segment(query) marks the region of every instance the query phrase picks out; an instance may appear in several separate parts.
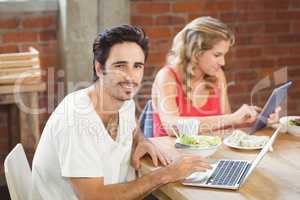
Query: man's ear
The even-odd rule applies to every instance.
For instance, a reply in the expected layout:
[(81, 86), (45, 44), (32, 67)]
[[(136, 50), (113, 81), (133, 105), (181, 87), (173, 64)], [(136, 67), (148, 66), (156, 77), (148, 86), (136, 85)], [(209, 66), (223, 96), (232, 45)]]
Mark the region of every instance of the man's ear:
[(102, 74), (105, 74), (103, 69), (101, 68), (101, 64), (97, 61), (95, 61), (95, 68), (96, 74), (98, 77)]

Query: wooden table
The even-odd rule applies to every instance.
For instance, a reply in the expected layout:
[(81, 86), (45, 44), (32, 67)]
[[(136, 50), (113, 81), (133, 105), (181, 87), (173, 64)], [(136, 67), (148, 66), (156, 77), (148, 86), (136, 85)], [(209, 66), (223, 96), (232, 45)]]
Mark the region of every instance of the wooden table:
[[(286, 133), (281, 133), (278, 137), (273, 145), (274, 151), (267, 154), (259, 164), (240, 189), (235, 191), (230, 190), (201, 188), (202, 187), (185, 186), (179, 183), (170, 183), (158, 189), (153, 193), (160, 199), (189, 200), (224, 200), (222, 199), (239, 200), (251, 199), (258, 200), (293, 200), (300, 199), (300, 138)], [(235, 150), (223, 145), (210, 159), (219, 159), (224, 158), (253, 160), (259, 151), (259, 150), (246, 151), (240, 150)], [(175, 139), (170, 137), (160, 137), (158, 138), (151, 138), (152, 142), (168, 155), (173, 158), (179, 155), (174, 146)], [(142, 161), (141, 174), (146, 174), (155, 169), (152, 164), (150, 158), (146, 158)], [(272, 135), (272, 129), (264, 129), (256, 134), (265, 135)]]

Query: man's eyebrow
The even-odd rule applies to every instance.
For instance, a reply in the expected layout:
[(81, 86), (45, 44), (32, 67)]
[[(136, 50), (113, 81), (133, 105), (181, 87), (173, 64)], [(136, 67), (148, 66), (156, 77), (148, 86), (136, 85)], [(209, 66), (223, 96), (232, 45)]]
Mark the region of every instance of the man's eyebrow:
[[(113, 65), (122, 64), (126, 64), (129, 62), (127, 61), (117, 61), (113, 63), (111, 64)], [(143, 62), (135, 62), (135, 64), (141, 65), (145, 65), (144, 64)]]
[(135, 64), (141, 65), (145, 65), (144, 64), (143, 62), (135, 62)]
[(112, 65), (121, 64), (127, 64), (129, 62), (125, 61), (117, 61), (113, 63), (112, 64)]

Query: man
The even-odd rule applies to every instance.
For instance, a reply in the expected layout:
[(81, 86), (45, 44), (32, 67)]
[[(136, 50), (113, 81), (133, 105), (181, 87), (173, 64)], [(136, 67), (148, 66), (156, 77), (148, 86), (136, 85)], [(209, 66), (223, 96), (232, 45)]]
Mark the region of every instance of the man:
[[(141, 199), (158, 187), (167, 183), (177, 181), (196, 171), (206, 170), (211, 167), (201, 157), (183, 157), (171, 163), (147, 140), (137, 130), (135, 118), (135, 105), (132, 97), (137, 91), (142, 81), (144, 66), (148, 51), (148, 40), (142, 29), (132, 26), (124, 25), (105, 31), (98, 35), (93, 45), (94, 61), (94, 85), (67, 95), (54, 111), (47, 122), (33, 160), (33, 186), (32, 199), (66, 200), (85, 199), (107, 200), (112, 199)], [(139, 168), (140, 158), (147, 153), (151, 155), (154, 165), (158, 165), (158, 159), (164, 166), (155, 171), (135, 180), (130, 177), (132, 171), (130, 160), (135, 168)]]

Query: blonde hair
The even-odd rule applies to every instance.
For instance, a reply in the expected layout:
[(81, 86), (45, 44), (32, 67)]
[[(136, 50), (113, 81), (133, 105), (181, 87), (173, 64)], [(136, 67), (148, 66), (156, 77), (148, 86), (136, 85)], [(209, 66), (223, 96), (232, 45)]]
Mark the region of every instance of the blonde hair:
[[(234, 44), (235, 40), (233, 33), (228, 26), (219, 20), (211, 17), (200, 17), (195, 19), (184, 27), (175, 37), (173, 40), (172, 46), (167, 58), (167, 63), (170, 65), (175, 65), (180, 67), (184, 73), (183, 77), (184, 91), (187, 98), (191, 100), (191, 93), (192, 89), (191, 84), (191, 78), (194, 74), (194, 69), (197, 65), (197, 61), (196, 57), (201, 53), (212, 48), (217, 43), (223, 40), (229, 41), (231, 46)], [(205, 75), (204, 78), (207, 83), (215, 83), (216, 81), (215, 77)], [(206, 84), (206, 88), (210, 90), (210, 84)]]

